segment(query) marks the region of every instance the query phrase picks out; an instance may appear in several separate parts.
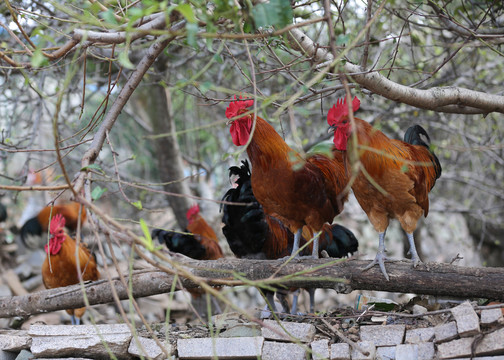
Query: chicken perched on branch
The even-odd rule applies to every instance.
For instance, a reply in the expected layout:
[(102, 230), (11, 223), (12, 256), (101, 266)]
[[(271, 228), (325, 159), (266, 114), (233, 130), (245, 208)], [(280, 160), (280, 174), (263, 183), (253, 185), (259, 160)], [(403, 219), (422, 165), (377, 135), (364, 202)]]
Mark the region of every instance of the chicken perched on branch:
[[(76, 259), (76, 241), (66, 234), (64, 229), (66, 220), (61, 214), (57, 214), (52, 219), (50, 225), (50, 235), (49, 244), (44, 247), (47, 255), (42, 267), (42, 276), (45, 287), (49, 289), (77, 284), (81, 281), (96, 280), (100, 277), (97, 267), (95, 259), (84, 244), (80, 244), (78, 250), (78, 256)], [(72, 325), (76, 325), (80, 324), (80, 319), (85, 312), (86, 308), (66, 310), (71, 315)], [(78, 269), (80, 268), (82, 278), (79, 277)]]
[(185, 233), (171, 231), (167, 231), (160, 229), (154, 229), (151, 234), (152, 238), (157, 238), (160, 242), (165, 243), (169, 250), (199, 260), (216, 260), (223, 257), (222, 250), (218, 243), (218, 237), (214, 231), (200, 214), (199, 205), (194, 205), (187, 211), (186, 216), (188, 221), (188, 225)]
[[(408, 237), (413, 266), (416, 267), (421, 261), (417, 253), (413, 237), (413, 233), (421, 216), (427, 216), (429, 209), (429, 203), (428, 194), (441, 174), (441, 168), (438, 158), (429, 148), (430, 138), (424, 129), (418, 125), (414, 125), (407, 130), (403, 141), (391, 139), (362, 119), (354, 118), (354, 124), (349, 119), (349, 105), (344, 101), (339, 101), (328, 111), (327, 120), (334, 134), (334, 145), (336, 151), (343, 151), (349, 161), (359, 161), (361, 166), (352, 187), (356, 198), (372, 224), (379, 235), (379, 246), (377, 254), (373, 261), (366, 269), (378, 264), (386, 279), (390, 280), (383, 263), (386, 259), (384, 240), (387, 227), (391, 218), (397, 218)], [(360, 106), (360, 100), (356, 96), (351, 104), (354, 113)], [(357, 158), (351, 158), (356, 152), (352, 149), (356, 149)], [(358, 142), (354, 148), (354, 138)]]
[[(332, 223), (334, 217), (341, 212), (348, 195), (343, 192), (348, 181), (343, 163), (322, 154), (314, 154), (305, 158), (289, 147), (275, 130), (263, 119), (252, 114), (249, 109), (253, 104), (253, 100), (233, 100), (226, 110), (226, 116), (230, 121), (231, 125), (230, 130), (233, 142), (236, 146), (243, 146), (248, 144), (247, 151), (253, 170), (251, 180), (254, 195), (262, 206), (267, 214), (272, 214), (289, 227), (295, 235), (291, 254), (298, 252), (303, 226), (308, 225), (313, 232), (319, 232), (325, 223)], [(314, 242), (312, 257), (318, 257), (318, 238)]]
[(56, 215), (62, 215), (66, 222), (66, 226), (70, 231), (75, 232), (77, 228), (79, 220), (80, 218), (81, 226), (85, 222), (87, 217), (85, 208), (76, 202), (67, 202), (67, 203), (51, 206), (46, 206), (34, 217), (28, 220), (22, 227), (20, 232), (23, 243), (28, 246), (33, 242), (29, 240), (30, 237), (35, 236), (39, 237), (46, 233), (52, 218)]
[[(248, 161), (244, 160), (240, 167), (234, 166), (229, 169), (230, 177), (237, 177), (233, 180), (237, 186), (228, 190), (224, 196), (223, 201), (234, 203), (246, 203), (246, 206), (242, 205), (223, 204), (223, 232), (231, 249), (238, 258), (275, 259), (287, 256), (291, 253), (294, 242), (294, 234), (276, 218), (265, 213), (263, 209), (254, 196), (251, 181), (251, 174)], [(319, 252), (326, 250), (330, 257), (341, 258), (356, 252), (358, 248), (358, 242), (354, 235), (349, 229), (337, 224), (331, 225), (325, 224), (319, 237)], [(314, 235), (306, 225), (300, 241), (301, 247)], [(277, 296), (280, 300), (285, 310), (289, 311), (289, 307), (285, 298), (285, 291), (278, 291)], [(266, 298), (273, 307), (273, 311), (277, 311), (274, 305), (273, 292), (265, 291)], [(310, 292), (310, 311), (314, 313), (314, 289)], [(291, 312), (296, 313), (297, 299), (295, 294)], [(305, 247), (300, 254), (307, 255), (311, 253), (310, 247)]]

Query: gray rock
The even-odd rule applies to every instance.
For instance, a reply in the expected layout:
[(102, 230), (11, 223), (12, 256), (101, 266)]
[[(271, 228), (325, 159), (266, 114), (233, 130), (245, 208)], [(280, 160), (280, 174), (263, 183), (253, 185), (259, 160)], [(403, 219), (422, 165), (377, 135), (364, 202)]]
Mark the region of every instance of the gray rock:
[(255, 324), (238, 324), (229, 328), (225, 331), (219, 334), (219, 337), (225, 338), (226, 337), (254, 337), (261, 336), (261, 330), (259, 326)]
[(391, 360), (395, 359), (396, 353), (396, 346), (393, 346), (389, 347), (380, 347), (376, 349), (376, 360)]
[(262, 329), (262, 335), (265, 339), (281, 341), (291, 341), (295, 339), (302, 342), (310, 342), (313, 340), (316, 330), (314, 326), (310, 324), (305, 323), (283, 322), (278, 323), (277, 321), (271, 320), (264, 320), (264, 326)]
[(179, 339), (177, 342), (178, 355), (180, 359), (211, 359), (217, 357), (220, 359), (227, 359), (234, 358), (238, 359), (245, 358), (256, 358), (261, 356), (264, 341), (264, 337), (242, 337), (240, 338), (203, 338)]
[(480, 327), (479, 320), (478, 316), (469, 302), (465, 302), (451, 309), (451, 313), (452, 313), (456, 321), (457, 327), (458, 332), (461, 337), (466, 337), (475, 335), (480, 332)]
[(435, 327), (434, 329), (435, 335), (435, 342), (437, 343), (441, 343), (449, 341), (454, 339), (458, 337), (458, 333), (456, 323), (453, 321)]
[(24, 349), (29, 349), (31, 345), (31, 338), (26, 331), (21, 330), (17, 331), (7, 331), (4, 333), (0, 333), (0, 349), (8, 351), (18, 352)]
[(0, 284), (0, 297), (9, 297), (13, 295), (11, 290), (8, 285), (4, 284)]
[(376, 349), (375, 344), (371, 341), (361, 341), (356, 344), (360, 346), (360, 348), (361, 348), (369, 353), (369, 355), (365, 355), (358, 350), (354, 349), (352, 349), (351, 354), (351, 359), (354, 360), (371, 360), (375, 359)]
[[(451, 359), (461, 357), (469, 357), (472, 353), (472, 345), (475, 339), (466, 337), (466, 338), (459, 339), (438, 345), (438, 357), (441, 359)], [(475, 350), (475, 355), (500, 355), (504, 354), (504, 328), (495, 331), (484, 336), (482, 340), (477, 343)]]
[(435, 355), (435, 351), (434, 344), (433, 342), (427, 342), (418, 344), (418, 360), (430, 360), (434, 359)]
[(307, 349), (306, 345), (301, 345), (293, 343), (278, 342), (270, 341), (265, 341), (264, 344), (262, 354), (262, 360), (305, 360), (307, 357)]
[(17, 355), (17, 353), (16, 352), (12, 352), (8, 351), (0, 350), (0, 360), (15, 360)]
[(350, 358), (350, 348), (349, 344), (345, 343), (336, 343), (331, 345), (330, 352), (330, 359), (333, 360), (349, 360)]
[(426, 313), (428, 311), (427, 308), (424, 307), (417, 304), (416, 303), (413, 307), (412, 311), (413, 315), (417, 315)]
[(361, 326), (360, 331), (360, 337), (361, 341), (368, 341), (373, 342), (376, 347), (385, 346), (391, 346), (401, 344), (403, 340), (405, 332), (405, 325), (401, 324), (402, 325), (383, 325)]
[(410, 344), (415, 344), (427, 342), (432, 341), (435, 335), (435, 332), (433, 327), (429, 327), (427, 328), (420, 328), (408, 330), (407, 329), (406, 334), (405, 343)]
[(312, 355), (312, 359), (315, 360), (329, 359), (330, 356), (329, 351), (329, 341), (326, 339), (322, 339), (320, 340), (314, 341), (311, 343)]
[(83, 357), (109, 357), (110, 355), (103, 343), (103, 340), (107, 344), (109, 351), (119, 358), (129, 358), (130, 356), (127, 351), (132, 336), (126, 324), (117, 324), (113, 325), (81, 325), (77, 326), (65, 325), (32, 325), (28, 332), (32, 339), (31, 351), (35, 357), (69, 357), (77, 355)]
[(33, 355), (30, 351), (26, 350), (23, 350), (17, 355), (16, 360), (29, 360), (33, 359)]
[[(150, 358), (154, 360), (160, 360), (166, 358), (165, 354), (161, 348), (157, 344), (153, 339), (142, 337), (138, 337), (136, 338), (132, 338), (128, 349), (128, 353), (132, 355), (137, 357), (141, 357), (141, 356)], [(171, 355), (172, 350), (171, 345), (164, 342), (162, 342), (164, 348), (166, 349), (167, 353)], [(142, 351), (138, 345), (137, 341), (139, 342), (145, 351), (146, 352)]]
[(490, 325), (495, 323), (499, 321), (503, 316), (502, 317), (502, 312), (500, 308), (495, 308), (497, 309), (486, 309), (481, 311), (481, 324), (484, 325)]
[(419, 356), (418, 357), (419, 353), (418, 345), (416, 344), (400, 344), (396, 346), (396, 350), (395, 359), (398, 360), (418, 360)]

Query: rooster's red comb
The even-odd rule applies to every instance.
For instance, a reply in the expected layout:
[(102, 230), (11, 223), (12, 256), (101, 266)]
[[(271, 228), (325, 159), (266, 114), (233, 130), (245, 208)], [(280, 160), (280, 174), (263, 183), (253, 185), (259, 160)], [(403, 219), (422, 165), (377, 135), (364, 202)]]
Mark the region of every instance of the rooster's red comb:
[(227, 108), (225, 113), (227, 118), (230, 119), (244, 112), (244, 111), (240, 112), (240, 110), (247, 110), (247, 108), (252, 107), (254, 103), (254, 99), (243, 99), (242, 96), (236, 97), (236, 94), (235, 96), (235, 101), (231, 102)]
[(192, 218), (194, 216), (198, 214), (200, 210), (198, 204), (195, 204), (187, 211), (186, 216), (188, 220)]
[(50, 234), (54, 235), (57, 231), (59, 229), (64, 227), (66, 222), (65, 218), (60, 214), (56, 214), (51, 220), (50, 225)]
[[(329, 110), (327, 117), (327, 121), (329, 125), (336, 125), (346, 117), (347, 117), (349, 112), (345, 96), (344, 100), (340, 98), (334, 106)], [(360, 100), (355, 96), (352, 102), (352, 108), (354, 113), (359, 109), (360, 105)]]

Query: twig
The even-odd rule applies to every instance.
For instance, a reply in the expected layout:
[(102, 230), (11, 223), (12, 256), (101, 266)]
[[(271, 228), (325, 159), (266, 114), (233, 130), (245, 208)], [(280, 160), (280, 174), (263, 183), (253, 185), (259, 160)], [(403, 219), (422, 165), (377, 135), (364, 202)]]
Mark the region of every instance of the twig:
[(322, 317), (321, 321), (332, 331), (342, 340), (351, 346), (351, 347), (360, 352), (365, 356), (369, 356), (370, 353), (364, 349), (359, 345), (345, 336), (343, 333), (334, 327), (328, 322), (324, 319)]

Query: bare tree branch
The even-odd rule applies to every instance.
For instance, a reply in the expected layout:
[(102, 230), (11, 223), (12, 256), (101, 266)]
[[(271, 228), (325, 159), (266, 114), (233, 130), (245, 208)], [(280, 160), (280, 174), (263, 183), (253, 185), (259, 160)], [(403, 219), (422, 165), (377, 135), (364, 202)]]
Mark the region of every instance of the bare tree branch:
[[(240, 281), (232, 274), (237, 274), (249, 280), (257, 281), (256, 285), (263, 283), (272, 284), (271, 274), (277, 273), (277, 283), (281, 283), (288, 287), (302, 287), (335, 288), (344, 278), (353, 290), (372, 290), (460, 297), (483, 297), (491, 299), (503, 299), (504, 277), (504, 268), (474, 268), (462, 267), (446, 264), (430, 263), (421, 265), (415, 269), (411, 268), (410, 262), (400, 261), (387, 263), (387, 268), (391, 281), (385, 281), (378, 267), (362, 272), (369, 261), (353, 260), (335, 262), (324, 259), (294, 260), (285, 265), (281, 260), (272, 261), (235, 259), (223, 259), (218, 261), (206, 261), (184, 260), (184, 264), (192, 267), (191, 272), (194, 276), (207, 279), (210, 285), (244, 285), (244, 281)], [(47, 290), (22, 296), (0, 298), (0, 318), (16, 316), (26, 316), (46, 312), (85, 306), (79, 284), (70, 287)], [(169, 292), (175, 277), (154, 269), (135, 272), (130, 280), (133, 284), (133, 297), (142, 297)], [(113, 302), (112, 292), (108, 281), (103, 280), (86, 285), (86, 294), (91, 305)], [(128, 299), (128, 290), (120, 280), (116, 279), (111, 282), (120, 299)], [(197, 284), (186, 278), (179, 278), (185, 288), (195, 288)]]
[[(143, 77), (153, 63), (171, 41), (175, 39), (175, 36), (163, 36), (150, 47), (145, 55), (127, 81), (104, 118), (102, 123), (95, 135), (89, 149), (87, 150), (82, 159), (82, 170), (75, 184), (76, 188), (76, 192), (79, 192), (83, 185), (86, 173), (87, 173), (86, 167), (93, 163), (101, 150), (106, 138), (106, 132), (110, 131), (126, 103), (129, 99), (131, 95), (141, 81)], [(181, 21), (170, 28), (172, 32), (182, 29), (185, 25), (185, 21)]]
[[(504, 113), (504, 96), (495, 95), (458, 87), (436, 87), (426, 90), (416, 89), (393, 82), (375, 71), (367, 71), (360, 66), (347, 61), (343, 66), (346, 75), (362, 86), (375, 93), (391, 100), (403, 103), (420, 108), (442, 112), (468, 114), (487, 114), (493, 112)], [(292, 47), (314, 57), (317, 62), (333, 63), (334, 59), (331, 53), (318, 47), (304, 32), (296, 28), (289, 31)]]

